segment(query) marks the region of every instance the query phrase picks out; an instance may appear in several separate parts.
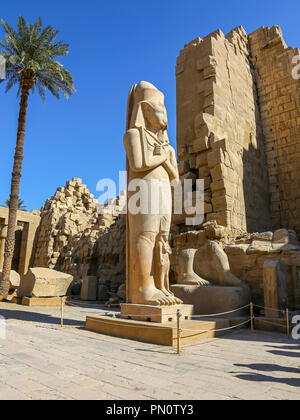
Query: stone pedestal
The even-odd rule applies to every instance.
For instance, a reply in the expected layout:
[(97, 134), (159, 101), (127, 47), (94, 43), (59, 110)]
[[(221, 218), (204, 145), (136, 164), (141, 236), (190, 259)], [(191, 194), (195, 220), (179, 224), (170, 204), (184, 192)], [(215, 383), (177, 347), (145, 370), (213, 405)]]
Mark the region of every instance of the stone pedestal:
[[(153, 323), (126, 319), (114, 318), (107, 316), (102, 316), (94, 317), (88, 316), (86, 319), (86, 329), (95, 332), (106, 335), (127, 339), (166, 346), (177, 346), (177, 322)], [(201, 321), (183, 320), (181, 323), (182, 332), (181, 333), (181, 343), (183, 346), (197, 343), (209, 339), (221, 336), (228, 332), (227, 328), (235, 325), (229, 320), (222, 319), (220, 320)]]
[(264, 288), (264, 297), (265, 313), (265, 317), (272, 318), (279, 318), (281, 314), (279, 311), (287, 308), (288, 304), (287, 281), (287, 277), (286, 266), (284, 262), (277, 260), (270, 261), (266, 261), (263, 268)]
[(62, 302), (62, 300), (65, 305), (65, 302), (69, 300), (69, 298), (65, 296), (65, 297), (40, 298), (36, 298), (24, 297), (23, 298), (15, 297), (12, 299), (12, 303), (21, 304), (19, 305), (34, 307), (61, 307)]
[[(203, 286), (180, 285), (171, 285), (171, 291), (186, 304), (194, 306), (194, 314), (201, 315), (207, 315), (221, 313), (231, 311), (242, 307), (250, 303), (250, 292), (248, 288), (244, 287), (231, 287), (211, 286), (201, 287)], [(249, 309), (244, 310), (235, 312), (231, 315), (235, 317), (244, 316), (248, 312), (249, 314)]]
[(140, 321), (145, 321), (159, 323), (163, 323), (172, 322), (176, 321), (177, 317), (177, 312), (179, 309), (182, 315), (182, 320), (186, 320), (190, 319), (193, 314), (193, 305), (154, 306), (147, 305), (131, 304), (121, 304), (121, 319), (128, 319)]

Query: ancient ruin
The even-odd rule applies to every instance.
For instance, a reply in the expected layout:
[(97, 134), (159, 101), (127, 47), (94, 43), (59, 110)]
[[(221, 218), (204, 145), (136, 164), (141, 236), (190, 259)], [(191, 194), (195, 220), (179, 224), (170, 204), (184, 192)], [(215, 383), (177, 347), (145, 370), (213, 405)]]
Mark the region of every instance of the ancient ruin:
[(125, 280), (125, 216), (121, 213), (126, 203), (124, 194), (115, 201), (113, 200), (103, 207), (98, 204), (96, 200), (79, 178), (67, 182), (65, 188), (58, 188), (54, 196), (49, 199), (41, 210), (41, 221), (34, 263), (34, 267), (44, 267), (53, 269), (73, 275), (75, 283), (79, 283), (79, 295), (80, 293), (80, 282), (87, 276), (96, 276), (99, 280), (99, 295), (102, 300), (108, 299), (107, 291), (117, 292), (118, 288)]
[(177, 140), (180, 176), (190, 172), (205, 180), (207, 209), (206, 210), (206, 221), (215, 220), (221, 225), (229, 227), (233, 232), (260, 232), (282, 228), (293, 229), (300, 235), (299, 188), (299, 156), (300, 150), (299, 137), (300, 133), (299, 120), (299, 81), (293, 78), (293, 56), (298, 55), (300, 50), (286, 47), (280, 27), (266, 28), (262, 27), (248, 36), (242, 27), (233, 30), (226, 36), (219, 30), (202, 39), (198, 38), (185, 46), (178, 58), (176, 71), (177, 79)]
[[(181, 300), (186, 304), (193, 304), (196, 313), (239, 307), (250, 299), (263, 306), (266, 298), (266, 285), (273, 285), (276, 304), (279, 284), (285, 284), (287, 305), (292, 308), (300, 308), (300, 163), (300, 80), (293, 77), (293, 57), (300, 54), (300, 50), (286, 47), (280, 27), (261, 28), (248, 35), (241, 26), (225, 35), (219, 30), (203, 38), (197, 38), (185, 46), (178, 57), (176, 70), (177, 88), (177, 136), (179, 180), (191, 179), (195, 187), (196, 179), (204, 179), (204, 220), (200, 226), (186, 226), (186, 214), (173, 214), (171, 227), (171, 210), (165, 219), (165, 227), (158, 221), (161, 216), (125, 215), (126, 193), (101, 207), (79, 177), (69, 181), (46, 202), (40, 213), (28, 214), (19, 220), (26, 224), (28, 216), (35, 219), (30, 237), (28, 247), (20, 246), (21, 252), (26, 254), (17, 270), (23, 276), (30, 267), (42, 267), (73, 275), (73, 293), (79, 295), (83, 282), (82, 299), (135, 303), (175, 304)], [(127, 153), (127, 170), (142, 179), (155, 178), (151, 170), (151, 161), (161, 179), (163, 171), (170, 180), (178, 177), (175, 154), (169, 146), (166, 130), (167, 122), (165, 113), (161, 128), (157, 127), (153, 112), (158, 107), (164, 110), (162, 93), (149, 83), (142, 82), (133, 87), (129, 96), (125, 146)], [(147, 289), (139, 263), (147, 260), (149, 264), (146, 277), (151, 280), (151, 296), (141, 298), (135, 292), (141, 287)], [(134, 145), (141, 140), (148, 146), (136, 154)], [(137, 239), (146, 236), (144, 243), (152, 242), (143, 251)], [(128, 251), (126, 265), (126, 224), (128, 230), (127, 243)], [(125, 293), (126, 266), (128, 283), (126, 299)], [(152, 258), (155, 262), (155, 280), (152, 271)], [(163, 154), (171, 152), (169, 161)], [(284, 265), (285, 270), (275, 270)], [(145, 172), (140, 171), (144, 164)]]
[[(240, 27), (233, 30), (226, 36), (219, 30), (202, 39), (198, 38), (186, 45), (179, 55), (176, 68), (177, 86), (177, 138), (179, 171), (182, 178), (192, 177), (205, 179), (205, 217), (204, 232), (190, 233), (174, 239), (176, 255), (186, 249), (197, 249), (191, 256), (194, 260), (194, 271), (209, 278), (205, 253), (201, 252), (204, 237), (220, 244), (227, 256), (231, 272), (250, 287), (252, 299), (260, 305), (264, 303), (263, 267), (267, 260), (280, 260), (286, 263), (287, 273), (288, 302), (291, 307), (299, 307), (299, 263), (300, 215), (298, 203), (300, 195), (299, 181), (300, 131), (299, 118), (300, 80), (293, 77), (293, 57), (299, 55), (299, 49), (288, 48), (284, 41), (281, 29), (276, 26), (272, 28), (261, 28), (249, 35)], [(186, 231), (181, 219), (175, 222), (179, 231)], [(220, 275), (217, 269), (213, 276), (215, 281)], [(195, 236), (199, 238), (201, 245), (195, 245)], [(221, 275), (230, 272), (226, 268)], [(175, 265), (175, 276), (179, 272)]]
[[(97, 413), (102, 417), (121, 415), (140, 420), (152, 416), (200, 417), (203, 401), (300, 400), (300, 78), (299, 1), (281, 2), (185, 2), (143, 2), (129, 1), (72, 3), (51, 1), (51, 9), (20, 1), (4, 3), (0, 24), (0, 83), (2, 159), (1, 164), (2, 196), (0, 206), (0, 400), (14, 401), (67, 400), (101, 401)], [(42, 16), (31, 22), (19, 14), (24, 7), (29, 18), (40, 11)], [(284, 28), (258, 26), (272, 21)]]
[[(15, 251), (12, 265), (12, 269), (22, 275), (26, 274), (29, 267), (32, 266), (36, 249), (37, 231), (40, 224), (40, 213), (35, 210), (31, 212), (23, 211), (19, 210), (17, 217), (17, 225), (15, 235)], [(0, 271), (3, 267), (5, 238), (7, 234), (7, 229), (9, 209), (5, 207), (0, 207)]]

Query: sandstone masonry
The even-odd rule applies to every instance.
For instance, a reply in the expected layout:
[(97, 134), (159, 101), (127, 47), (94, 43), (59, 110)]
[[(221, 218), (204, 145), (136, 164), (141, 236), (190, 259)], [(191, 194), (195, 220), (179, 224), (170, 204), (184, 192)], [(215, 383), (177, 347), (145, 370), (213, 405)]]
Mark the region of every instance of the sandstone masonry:
[(271, 28), (260, 28), (248, 37), (242, 26), (233, 30), (226, 36), (219, 30), (202, 39), (198, 38), (185, 46), (181, 52), (177, 62), (177, 142), (180, 174), (194, 173), (200, 178), (204, 178), (207, 205), (205, 209), (206, 221), (215, 220), (221, 225), (230, 227), (234, 232), (243, 231), (254, 232), (284, 227), (296, 229), (300, 235), (300, 212), (296, 210), (300, 195), (297, 155), (300, 146), (299, 133), (299, 93), (300, 81), (292, 79), (292, 56), (299, 54), (299, 50), (287, 48), (283, 40), (281, 30), (277, 27)]

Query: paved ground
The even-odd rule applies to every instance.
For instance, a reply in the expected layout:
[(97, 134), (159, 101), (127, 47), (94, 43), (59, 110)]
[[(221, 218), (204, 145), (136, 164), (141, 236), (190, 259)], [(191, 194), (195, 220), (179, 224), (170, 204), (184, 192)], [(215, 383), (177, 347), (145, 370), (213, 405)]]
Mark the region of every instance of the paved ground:
[(194, 399), (300, 399), (300, 343), (289, 340), (283, 335), (277, 333), (257, 332), (252, 333), (248, 330), (240, 330), (220, 338), (185, 348), (181, 357), (174, 354), (174, 349), (105, 336), (83, 330), (85, 315), (103, 314), (104, 310), (94, 306), (65, 307), (65, 329), (60, 329), (59, 308), (29, 308), (7, 303), (0, 303), (0, 314), (7, 319), (7, 340), (0, 340), (0, 399), (121, 399), (143, 400), (148, 399)]

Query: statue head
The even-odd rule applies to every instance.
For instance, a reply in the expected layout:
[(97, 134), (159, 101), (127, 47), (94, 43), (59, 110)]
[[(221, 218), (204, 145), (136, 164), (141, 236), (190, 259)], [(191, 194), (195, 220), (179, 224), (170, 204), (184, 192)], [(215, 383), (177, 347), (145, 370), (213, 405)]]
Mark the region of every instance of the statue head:
[(138, 84), (132, 86), (128, 97), (127, 116), (127, 129), (134, 128), (151, 126), (156, 130), (154, 131), (166, 132), (168, 127), (167, 114), (164, 104), (164, 95), (154, 86), (150, 83), (142, 81)]

